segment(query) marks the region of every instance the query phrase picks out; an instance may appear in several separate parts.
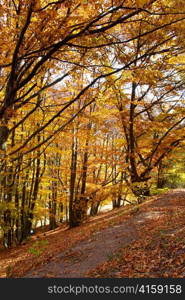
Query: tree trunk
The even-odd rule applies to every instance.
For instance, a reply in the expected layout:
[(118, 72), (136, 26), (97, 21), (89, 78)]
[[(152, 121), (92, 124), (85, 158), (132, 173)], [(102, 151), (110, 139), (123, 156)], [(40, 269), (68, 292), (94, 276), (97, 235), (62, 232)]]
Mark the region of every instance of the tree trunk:
[(52, 191), (50, 196), (49, 205), (49, 224), (50, 230), (52, 230), (56, 228), (57, 226), (56, 218), (57, 208), (57, 183), (58, 182), (54, 181), (52, 183)]
[(150, 190), (148, 186), (147, 181), (136, 181), (132, 182), (132, 188), (131, 186), (133, 194), (137, 197), (138, 204), (142, 203), (145, 198), (150, 196)]
[(69, 205), (69, 224), (70, 228), (74, 227), (79, 225), (78, 220), (75, 213), (74, 201), (75, 187), (76, 178), (77, 160), (77, 149), (78, 147), (77, 142), (77, 138), (75, 137), (73, 137), (72, 149), (71, 160), (71, 171), (70, 184), (70, 188)]
[(96, 202), (98, 203), (92, 203), (91, 205), (90, 212), (90, 216), (96, 216), (97, 215), (100, 204), (100, 202)]
[(163, 173), (164, 171), (164, 166), (162, 161), (161, 161), (158, 166), (157, 182), (157, 188), (164, 188), (166, 181), (166, 180)]

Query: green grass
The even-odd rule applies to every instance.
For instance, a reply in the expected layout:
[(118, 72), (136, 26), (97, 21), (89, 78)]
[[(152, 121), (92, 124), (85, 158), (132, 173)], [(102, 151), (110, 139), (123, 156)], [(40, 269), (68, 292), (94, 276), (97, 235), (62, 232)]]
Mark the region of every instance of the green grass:
[(48, 241), (46, 240), (40, 240), (42, 241), (38, 241), (34, 243), (32, 247), (30, 247), (28, 251), (29, 251), (29, 253), (34, 255), (35, 256), (39, 256), (43, 253), (46, 248), (47, 244), (48, 246)]
[(151, 195), (157, 195), (165, 193), (169, 191), (171, 189), (167, 188), (169, 187), (161, 188), (152, 187), (151, 190)]

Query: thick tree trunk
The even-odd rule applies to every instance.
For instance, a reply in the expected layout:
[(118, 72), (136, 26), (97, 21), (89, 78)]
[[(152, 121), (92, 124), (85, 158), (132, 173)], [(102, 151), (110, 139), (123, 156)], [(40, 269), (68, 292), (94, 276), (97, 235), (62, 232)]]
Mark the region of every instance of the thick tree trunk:
[(5, 174), (3, 187), (4, 189), (4, 202), (7, 208), (4, 212), (4, 225), (5, 231), (4, 229), (3, 243), (6, 248), (10, 248), (12, 246), (14, 238), (14, 217), (12, 216), (12, 212), (10, 206), (11, 203), (12, 205), (13, 194), (13, 190), (12, 190), (15, 183), (15, 177), (13, 173), (13, 165), (12, 165), (9, 167), (5, 166), (5, 170), (4, 168)]
[(137, 200), (139, 204), (142, 203), (145, 198), (150, 196), (150, 190), (148, 186), (147, 181), (136, 181), (132, 182), (132, 188), (131, 186), (133, 194), (137, 197)]
[(100, 204), (100, 202), (96, 202), (98, 203), (92, 203), (90, 210), (90, 216), (96, 216), (97, 215)]
[(76, 175), (77, 161), (77, 138), (75, 137), (74, 136), (72, 146), (71, 163), (71, 171), (70, 184), (70, 188), (69, 205), (69, 224), (70, 228), (80, 225), (79, 224), (75, 214), (74, 200), (75, 190)]
[[(36, 167), (35, 165), (35, 161), (33, 164), (32, 181), (29, 193), (28, 191), (29, 173), (29, 168), (27, 171), (25, 179), (23, 185), (22, 195), (21, 216), (21, 229), (20, 227), (21, 232), (19, 241), (20, 243), (27, 238), (30, 234), (34, 217), (34, 211), (38, 193), (39, 189), (39, 185), (41, 180), (41, 176), (43, 175), (43, 173), (41, 174), (41, 166), (40, 168), (41, 163), (40, 154), (40, 150), (37, 151)], [(40, 135), (38, 135), (37, 137), (37, 141), (39, 144), (40, 140)]]
[[(82, 174), (82, 178), (80, 196), (78, 197), (77, 195), (75, 202), (75, 212), (76, 216), (78, 219), (78, 223), (80, 224), (86, 218), (87, 214), (88, 202), (87, 198), (85, 194), (86, 190), (87, 172), (88, 154), (89, 136), (90, 135), (88, 135), (86, 140), (84, 156), (83, 157)], [(91, 127), (87, 128), (90, 129), (90, 128)]]
[[(88, 155), (89, 135), (88, 135), (86, 139), (84, 157), (83, 155), (82, 172), (81, 187), (79, 196), (77, 192), (75, 193), (76, 170), (77, 166), (77, 139), (78, 138), (74, 137), (72, 147), (71, 172), (70, 191), (69, 212), (69, 223), (70, 227), (72, 227), (79, 226), (87, 216), (87, 205), (88, 203), (87, 198), (85, 194), (86, 190), (87, 172)], [(88, 124), (88, 132), (91, 128), (91, 124)]]
[(157, 188), (164, 188), (166, 181), (166, 180), (163, 173), (164, 171), (164, 166), (162, 161), (161, 161), (158, 166), (157, 182)]

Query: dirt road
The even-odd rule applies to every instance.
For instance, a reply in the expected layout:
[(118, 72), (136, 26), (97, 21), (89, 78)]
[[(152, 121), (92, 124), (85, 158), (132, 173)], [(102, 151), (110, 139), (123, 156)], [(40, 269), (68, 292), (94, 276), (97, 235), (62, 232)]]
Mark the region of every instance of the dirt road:
[(73, 278), (81, 278), (86, 277), (86, 273), (100, 264), (108, 260), (121, 248), (125, 247), (133, 241), (137, 239), (138, 233), (144, 222), (151, 219), (155, 221), (163, 216), (163, 211), (159, 208), (164, 207), (169, 207), (173, 205), (173, 199), (182, 198), (185, 200), (185, 190), (176, 190), (157, 197), (155, 200), (147, 205), (152, 208), (151, 212), (139, 210), (130, 215), (129, 219), (125, 220), (121, 223), (94, 233), (88, 240), (79, 242), (72, 248), (60, 254), (52, 261), (36, 270), (28, 272), (24, 277), (33, 277), (31, 278), (48, 277)]

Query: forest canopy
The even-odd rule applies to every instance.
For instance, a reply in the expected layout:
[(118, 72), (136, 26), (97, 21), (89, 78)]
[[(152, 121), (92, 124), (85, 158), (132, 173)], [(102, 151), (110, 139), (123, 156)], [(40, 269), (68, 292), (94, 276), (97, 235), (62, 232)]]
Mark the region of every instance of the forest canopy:
[(78, 226), (85, 220), (88, 214), (95, 215), (103, 201), (112, 201), (115, 208), (133, 201), (142, 202), (144, 198), (150, 194), (153, 187), (163, 188), (171, 180), (163, 175), (174, 167), (173, 160), (179, 169), (183, 167), (185, 112), (184, 100), (185, 26), (184, 0), (63, 0), (59, 1), (39, 0), (0, 0), (0, 142), (0, 225), (4, 246), (9, 247), (15, 243), (20, 243), (28, 237), (32, 228), (40, 223), (49, 222), (49, 229), (55, 229), (60, 222), (67, 221), (70, 227)]

